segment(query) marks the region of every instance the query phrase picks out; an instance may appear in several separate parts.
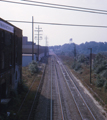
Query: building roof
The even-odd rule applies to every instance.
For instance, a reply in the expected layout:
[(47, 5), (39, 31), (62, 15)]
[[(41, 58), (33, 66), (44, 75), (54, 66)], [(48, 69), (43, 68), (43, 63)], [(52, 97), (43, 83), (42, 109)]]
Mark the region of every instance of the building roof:
[[(32, 45), (23, 45), (22, 48), (22, 53), (25, 54), (32, 54)], [(41, 46), (39, 46), (39, 54), (44, 53), (46, 48), (47, 47)], [(34, 54), (37, 54), (38, 52), (38, 45), (34, 45)]]
[[(25, 35), (23, 38), (22, 52), (24, 54), (32, 54), (32, 42), (28, 42), (28, 39)], [(47, 47), (43, 46), (40, 46), (39, 44), (39, 54), (44, 53), (47, 51)], [(38, 44), (37, 46), (34, 42), (33, 48), (34, 47), (33, 53), (36, 54), (38, 54)]]

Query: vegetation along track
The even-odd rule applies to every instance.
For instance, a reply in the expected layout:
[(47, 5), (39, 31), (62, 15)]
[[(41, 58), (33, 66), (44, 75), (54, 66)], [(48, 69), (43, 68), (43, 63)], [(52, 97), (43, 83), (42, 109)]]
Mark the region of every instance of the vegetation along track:
[[(44, 75), (45, 74), (46, 64), (45, 67), (40, 81), (38, 87), (36, 84), (38, 83), (34, 82), (37, 80), (35, 79), (34, 79), (25, 97), (21, 105), (20, 106), (18, 111), (17, 114), (18, 115), (20, 120), (26, 119), (27, 120), (33, 120), (34, 118), (34, 113), (37, 102), (37, 100), (39, 96), (40, 91), (41, 89), (40, 88), (42, 87)], [(34, 89), (37, 88), (37, 90)]]
[(81, 119), (98, 120), (97, 119), (101, 120), (102, 118), (102, 120), (105, 119), (101, 116), (95, 114), (97, 113), (93, 112), (93, 111), (90, 107), (88, 103), (87, 105), (87, 103), (83, 96), (83, 92), (82, 94), (80, 91), (73, 80), (72, 79), (68, 72), (65, 68), (61, 61), (60, 61), (58, 57), (56, 57), (57, 61), (58, 65), (59, 64), (61, 72), (62, 72), (63, 77), (65, 80), (67, 86), (70, 92), (76, 106), (78, 110), (78, 112), (80, 115)]

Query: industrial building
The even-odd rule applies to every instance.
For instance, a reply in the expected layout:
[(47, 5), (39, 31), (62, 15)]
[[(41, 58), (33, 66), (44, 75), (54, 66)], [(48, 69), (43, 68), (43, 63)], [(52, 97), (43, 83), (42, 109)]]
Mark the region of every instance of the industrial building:
[(10, 97), (10, 94), (12, 90), (17, 92), (18, 84), (20, 84), (22, 75), (22, 30), (18, 28), (6, 21), (1, 18), (0, 19), (0, 101), (2, 105), (4, 101), (4, 100)]
[(33, 45), (33, 50), (32, 47), (32, 42), (29, 42), (27, 37), (23, 37), (22, 53), (22, 66), (25, 66), (30, 65), (28, 64), (32, 62), (32, 52), (33, 54), (34, 60), (37, 61), (37, 60), (40, 61), (41, 61), (41, 60), (44, 56), (48, 56), (49, 52), (48, 54), (48, 47), (44, 46), (39, 46), (39, 58), (38, 55), (38, 44), (37, 46), (34, 42)]

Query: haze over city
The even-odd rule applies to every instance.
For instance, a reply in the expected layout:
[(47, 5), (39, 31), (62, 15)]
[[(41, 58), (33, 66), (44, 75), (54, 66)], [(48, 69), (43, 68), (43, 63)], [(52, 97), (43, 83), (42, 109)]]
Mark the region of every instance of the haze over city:
[[(45, 7), (36, 6), (17, 4), (0, 1), (0, 17), (6, 20), (28, 21), (32, 22), (32, 16), (34, 16), (34, 22), (40, 22), (53, 23), (68, 24), (87, 25), (103, 26), (107, 26), (107, 15), (105, 14), (100, 14), (84, 12), (68, 10), (51, 8)], [(48, 25), (38, 24), (34, 24), (34, 28), (39, 26), (42, 28), (43, 32), (42, 31), (43, 37), (42, 35), (43, 39), (40, 41), (40, 45), (45, 45), (45, 39), (46, 35), (48, 39), (48, 44), (49, 46), (56, 45), (62, 45), (66, 43), (69, 43), (69, 41), (72, 37), (73, 42), (77, 44), (84, 43), (87, 41), (106, 42), (107, 40), (107, 28), (91, 27), (82, 27), (74, 26)], [(71, 0), (47, 0), (43, 0), (40, 2), (45, 2), (57, 4), (73, 6), (80, 7), (89, 8), (94, 9), (107, 10), (106, 5), (107, 5), (107, 1), (105, 0), (102, 1), (98, 0), (89, 0), (91, 1), (81, 0), (82, 1), (75, 0), (69, 1)], [(14, 25), (18, 27), (23, 30), (23, 36), (27, 36), (29, 41), (33, 40), (32, 39), (32, 24), (30, 23), (26, 23), (10, 22)], [(18, 2), (36, 4), (34, 3), (28, 2), (20, 0), (16, 0), (15, 2)], [(37, 43), (36, 38), (35, 41)]]

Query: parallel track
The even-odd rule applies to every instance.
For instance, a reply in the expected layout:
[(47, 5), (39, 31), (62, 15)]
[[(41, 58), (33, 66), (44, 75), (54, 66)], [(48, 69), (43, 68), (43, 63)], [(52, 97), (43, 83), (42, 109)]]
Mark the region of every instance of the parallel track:
[(72, 80), (69, 74), (63, 65), (61, 61), (57, 58), (56, 58), (58, 63), (59, 63), (60, 68), (62, 72), (64, 78), (69, 90), (70, 91), (76, 106), (78, 110), (82, 120), (86, 119), (95, 120), (96, 120), (96, 119), (89, 107), (81, 94), (76, 85)]
[[(60, 120), (65, 120), (64, 117), (62, 105), (60, 93), (59, 88), (58, 81), (57, 80), (58, 78), (57, 73), (56, 64), (55, 66), (56, 61), (54, 57), (52, 57), (51, 59), (51, 103), (50, 107), (51, 105), (50, 116), (50, 120), (51, 120), (55, 119), (56, 115), (55, 117), (53, 113), (52, 115), (53, 111), (52, 113), (54, 107), (56, 106), (61, 108), (57, 109), (60, 110), (61, 116)], [(58, 98), (59, 104), (55, 103), (55, 100), (53, 105), (52, 101), (52, 97), (53, 95), (57, 96), (58, 94)], [(57, 90), (57, 94), (54, 93), (54, 90), (56, 89), (52, 89), (53, 86), (54, 88), (54, 84), (52, 86), (52, 83), (53, 81), (54, 80), (54, 82), (55, 82)], [(54, 78), (55, 75), (57, 79), (54, 79), (52, 78)], [(59, 117), (58, 114), (57, 116)]]

